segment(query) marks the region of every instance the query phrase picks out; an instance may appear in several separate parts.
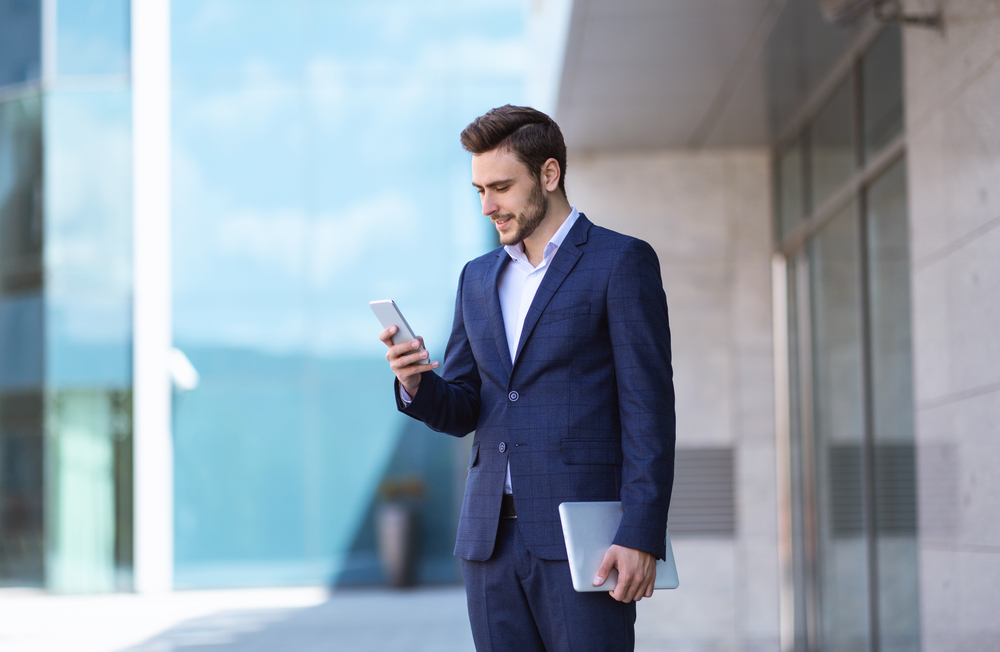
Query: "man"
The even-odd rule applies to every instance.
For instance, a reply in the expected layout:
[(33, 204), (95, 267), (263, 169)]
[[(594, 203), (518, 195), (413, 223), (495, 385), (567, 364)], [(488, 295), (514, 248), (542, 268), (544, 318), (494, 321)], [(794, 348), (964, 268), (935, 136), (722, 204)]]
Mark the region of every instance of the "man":
[[(436, 430), (460, 437), (475, 432), (455, 552), (462, 560), (473, 634), (479, 652), (534, 651), (633, 650), (635, 601), (652, 595), (656, 558), (664, 558), (666, 521), (673, 476), (675, 420), (667, 308), (656, 255), (647, 243), (596, 226), (569, 204), (565, 192), (566, 148), (557, 123), (534, 109), (507, 105), (490, 111), (470, 124), (460, 135), (464, 148), (472, 153), (472, 181), (482, 200), (482, 213), (493, 221), (503, 246), (468, 263), (460, 275), (453, 327), (440, 376), (420, 341), (392, 345), (393, 326), (380, 334), (394, 373), (397, 408)], [(593, 584), (601, 585), (612, 567), (618, 569), (619, 583), (613, 592), (576, 593), (572, 588), (558, 511), (561, 502), (622, 500), (625, 516)]]

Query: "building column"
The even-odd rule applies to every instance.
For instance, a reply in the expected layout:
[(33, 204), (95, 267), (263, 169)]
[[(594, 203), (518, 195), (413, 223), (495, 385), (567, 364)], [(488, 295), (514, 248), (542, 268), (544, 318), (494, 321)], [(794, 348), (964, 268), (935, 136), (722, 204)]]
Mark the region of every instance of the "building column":
[(133, 298), (134, 480), (134, 586), (138, 593), (155, 593), (173, 589), (173, 454), (171, 430), (171, 388), (168, 365), (172, 339), (171, 294), (170, 156), (170, 0), (133, 0), (131, 7), (131, 73), (133, 105), (133, 257), (134, 279)]

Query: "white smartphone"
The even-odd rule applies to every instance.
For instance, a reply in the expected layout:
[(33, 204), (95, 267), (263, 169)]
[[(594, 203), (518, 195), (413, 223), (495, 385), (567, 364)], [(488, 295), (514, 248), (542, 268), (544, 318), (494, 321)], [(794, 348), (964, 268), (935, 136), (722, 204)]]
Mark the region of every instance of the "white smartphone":
[[(394, 345), (411, 341), (418, 338), (406, 321), (398, 307), (393, 300), (379, 300), (370, 302), (370, 306), (376, 316), (379, 320), (384, 329), (392, 326), (396, 326), (398, 330), (392, 339)], [(419, 351), (425, 350), (422, 344)]]

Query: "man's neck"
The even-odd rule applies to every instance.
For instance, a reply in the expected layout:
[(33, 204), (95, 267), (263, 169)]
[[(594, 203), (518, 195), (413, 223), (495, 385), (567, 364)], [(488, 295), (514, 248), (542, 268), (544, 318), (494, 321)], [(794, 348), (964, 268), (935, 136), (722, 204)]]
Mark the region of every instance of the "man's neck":
[(569, 216), (572, 210), (567, 199), (559, 192), (550, 195), (548, 209), (544, 218), (537, 228), (521, 242), (527, 260), (533, 267), (537, 267), (542, 261), (544, 255), (545, 247), (558, 230)]

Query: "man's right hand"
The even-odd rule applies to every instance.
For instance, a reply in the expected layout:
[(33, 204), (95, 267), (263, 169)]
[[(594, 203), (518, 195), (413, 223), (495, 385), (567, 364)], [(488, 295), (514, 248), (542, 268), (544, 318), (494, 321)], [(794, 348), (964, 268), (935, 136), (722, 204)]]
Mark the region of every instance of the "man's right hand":
[(430, 362), (427, 350), (422, 350), (423, 344), (423, 337), (396, 345), (392, 341), (392, 337), (398, 330), (396, 326), (391, 326), (380, 333), (379, 339), (389, 347), (386, 357), (402, 387), (411, 398), (415, 396), (420, 382), (421, 373), (437, 368), (440, 364), (436, 361)]

